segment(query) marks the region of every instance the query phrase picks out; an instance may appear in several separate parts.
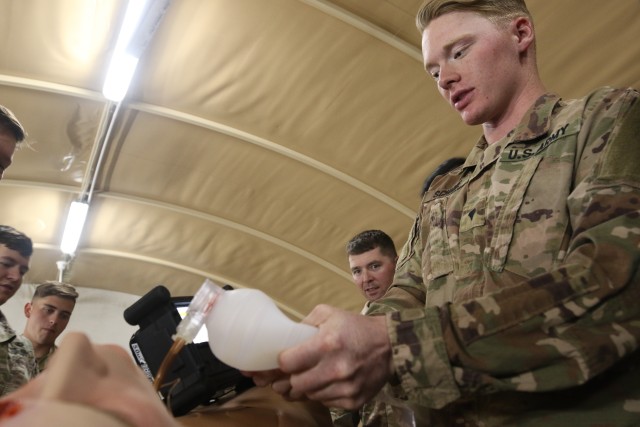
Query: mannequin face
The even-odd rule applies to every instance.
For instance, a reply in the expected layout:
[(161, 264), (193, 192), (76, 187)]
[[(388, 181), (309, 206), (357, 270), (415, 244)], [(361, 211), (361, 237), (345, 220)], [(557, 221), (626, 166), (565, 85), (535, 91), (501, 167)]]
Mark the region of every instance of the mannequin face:
[(26, 399), (19, 402), (12, 401), (0, 406), (0, 421), (3, 427), (17, 427), (47, 425), (63, 425), (67, 427), (83, 427), (87, 426), (98, 427), (129, 427), (126, 423), (104, 412), (80, 405), (57, 401)]
[[(65, 335), (59, 348), (54, 354), (46, 370), (16, 391), (5, 396), (0, 401), (0, 420), (7, 423), (2, 426), (23, 426), (46, 425), (42, 420), (50, 416), (50, 421), (47, 425), (92, 425), (108, 427), (128, 426), (133, 427), (155, 426), (160, 427), (178, 427), (177, 423), (164, 406), (151, 384), (124, 348), (114, 345), (93, 345), (83, 333), (70, 332)], [(74, 423), (80, 416), (87, 416), (82, 424)], [(94, 418), (97, 424), (91, 423)]]

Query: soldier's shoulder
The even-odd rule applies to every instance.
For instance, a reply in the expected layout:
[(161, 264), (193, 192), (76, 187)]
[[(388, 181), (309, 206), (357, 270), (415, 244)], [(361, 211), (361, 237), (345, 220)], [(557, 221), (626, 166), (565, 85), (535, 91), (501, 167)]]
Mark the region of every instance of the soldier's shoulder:
[(604, 114), (611, 111), (611, 114), (617, 114), (618, 109), (611, 107), (618, 105), (625, 105), (623, 104), (633, 105), (640, 97), (638, 90), (629, 87), (625, 88), (617, 88), (605, 86), (597, 89), (588, 94), (583, 98), (586, 106), (585, 107), (586, 110), (593, 110), (602, 109)]

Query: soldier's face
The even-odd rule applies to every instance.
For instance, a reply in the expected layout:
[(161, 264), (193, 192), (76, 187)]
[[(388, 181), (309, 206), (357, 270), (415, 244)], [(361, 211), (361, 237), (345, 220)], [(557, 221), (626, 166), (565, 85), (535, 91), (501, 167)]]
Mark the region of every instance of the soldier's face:
[(368, 301), (373, 301), (382, 297), (392, 283), (397, 259), (392, 258), (382, 253), (378, 247), (364, 253), (356, 255), (349, 255), (348, 258), (352, 276), (354, 282)]
[(469, 125), (486, 124), (497, 126), (510, 112), (509, 107), (517, 96), (518, 90), (521, 86), (520, 55), (519, 47), (512, 32), (512, 26), (500, 27), (478, 14), (469, 12), (452, 12), (434, 19), (423, 32), (422, 41), (422, 48), (425, 70), (434, 78), (441, 96), (458, 112), (465, 123)]
[(22, 283), (23, 278), (29, 268), (29, 257), (24, 257), (18, 252), (9, 248), (0, 243), (0, 305), (2, 305), (16, 293)]
[(63, 298), (56, 296), (46, 296), (35, 300), (25, 305), (25, 316), (28, 318), (25, 329), (25, 334), (31, 340), (41, 345), (53, 345), (56, 339), (64, 330), (68, 324), (75, 305), (75, 301), (67, 298)]

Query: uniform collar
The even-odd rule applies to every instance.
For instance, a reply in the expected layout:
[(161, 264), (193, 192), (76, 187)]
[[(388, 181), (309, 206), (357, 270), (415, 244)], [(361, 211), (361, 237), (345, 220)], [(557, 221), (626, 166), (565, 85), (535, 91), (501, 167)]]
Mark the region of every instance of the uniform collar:
[(499, 158), (503, 150), (509, 145), (518, 142), (528, 142), (535, 141), (547, 135), (550, 129), (550, 119), (553, 112), (560, 101), (560, 97), (557, 94), (547, 93), (538, 98), (523, 117), (520, 123), (502, 139), (492, 144), (488, 144), (484, 136), (481, 136), (464, 163), (463, 168), (469, 167), (475, 169), (476, 173), (480, 173), (486, 166), (492, 163)]
[(8, 341), (12, 339), (16, 336), (15, 331), (11, 327), (8, 322), (4, 314), (0, 310), (0, 342), (4, 342)]

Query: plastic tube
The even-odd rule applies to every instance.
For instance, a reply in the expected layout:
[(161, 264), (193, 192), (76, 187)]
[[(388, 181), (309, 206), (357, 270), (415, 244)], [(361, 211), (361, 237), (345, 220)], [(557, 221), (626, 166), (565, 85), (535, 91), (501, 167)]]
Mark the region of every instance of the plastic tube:
[(191, 343), (204, 324), (207, 316), (211, 310), (214, 304), (216, 299), (221, 293), (225, 292), (224, 289), (214, 283), (210, 279), (206, 279), (198, 291), (194, 296), (188, 308), (185, 316), (177, 326), (176, 334), (172, 338), (175, 340), (179, 338), (183, 339), (187, 344)]

